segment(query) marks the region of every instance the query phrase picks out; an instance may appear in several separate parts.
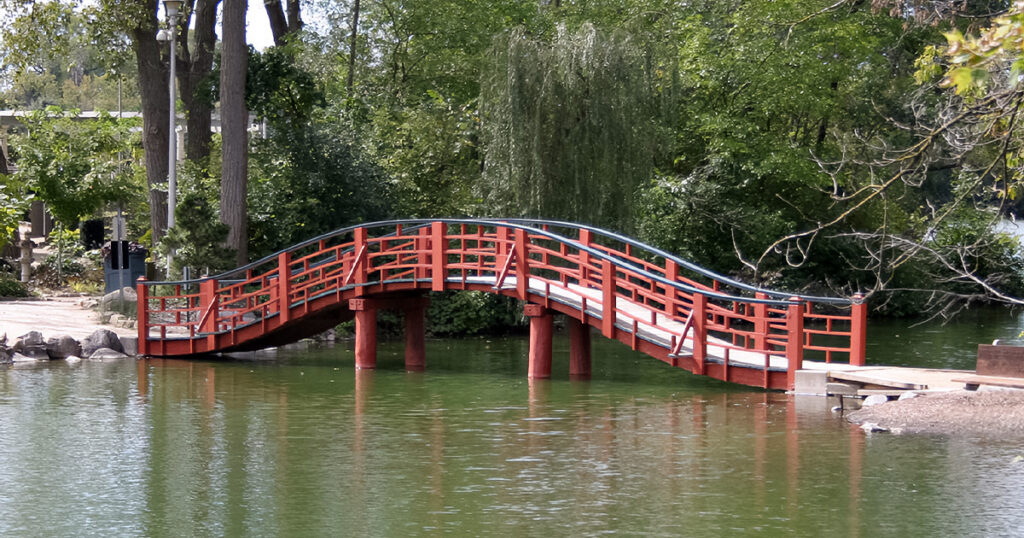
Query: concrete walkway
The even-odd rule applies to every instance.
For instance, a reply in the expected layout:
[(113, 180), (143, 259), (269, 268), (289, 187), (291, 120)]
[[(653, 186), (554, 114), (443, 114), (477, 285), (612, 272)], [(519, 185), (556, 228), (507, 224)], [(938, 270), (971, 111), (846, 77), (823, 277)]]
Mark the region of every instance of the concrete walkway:
[(16, 338), (33, 330), (41, 332), (46, 339), (63, 334), (79, 339), (88, 336), (98, 329), (112, 330), (120, 336), (137, 336), (136, 330), (100, 324), (99, 313), (80, 305), (87, 297), (57, 297), (44, 300), (20, 300), (0, 301), (0, 335), (7, 334), (9, 344)]

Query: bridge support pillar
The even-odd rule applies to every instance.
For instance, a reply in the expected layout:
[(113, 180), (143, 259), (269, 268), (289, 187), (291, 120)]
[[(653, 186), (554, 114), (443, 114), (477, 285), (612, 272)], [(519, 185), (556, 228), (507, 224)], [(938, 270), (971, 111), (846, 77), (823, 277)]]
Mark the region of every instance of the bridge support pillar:
[(570, 377), (583, 378), (589, 378), (591, 374), (591, 350), (590, 327), (579, 320), (574, 318), (568, 318), (570, 342)]
[(421, 371), (425, 369), (425, 306), (415, 306), (404, 309), (405, 351), (405, 368), (409, 371)]
[(548, 310), (537, 304), (527, 303), (524, 307), (524, 313), (530, 320), (529, 360), (528, 377), (532, 379), (545, 379), (551, 377), (553, 320), (553, 316)]
[(376, 349), (377, 345), (376, 336), (376, 309), (372, 308), (364, 299), (353, 299), (349, 301), (349, 308), (355, 312), (355, 363), (356, 369), (374, 369), (376, 365)]

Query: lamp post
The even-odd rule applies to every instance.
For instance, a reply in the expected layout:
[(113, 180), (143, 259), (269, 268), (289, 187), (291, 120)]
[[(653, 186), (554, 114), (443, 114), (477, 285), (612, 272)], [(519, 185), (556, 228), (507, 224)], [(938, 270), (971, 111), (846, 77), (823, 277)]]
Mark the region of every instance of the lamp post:
[[(163, 0), (169, 31), (161, 30), (157, 36), (157, 40), (167, 40), (169, 44), (169, 115), (168, 183), (168, 191), (167, 226), (168, 230), (175, 225), (177, 140), (176, 129), (176, 61), (175, 57), (177, 21), (183, 0)], [(173, 252), (168, 251), (167, 260), (167, 274), (170, 279)]]

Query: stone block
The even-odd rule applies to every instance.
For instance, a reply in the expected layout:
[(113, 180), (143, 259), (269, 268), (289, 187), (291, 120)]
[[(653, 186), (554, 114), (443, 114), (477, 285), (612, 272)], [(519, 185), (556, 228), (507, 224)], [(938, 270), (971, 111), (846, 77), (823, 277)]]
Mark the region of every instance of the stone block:
[(795, 374), (795, 383), (793, 393), (800, 395), (817, 395), (822, 396), (826, 395), (827, 374), (825, 371), (807, 370), (798, 370)]

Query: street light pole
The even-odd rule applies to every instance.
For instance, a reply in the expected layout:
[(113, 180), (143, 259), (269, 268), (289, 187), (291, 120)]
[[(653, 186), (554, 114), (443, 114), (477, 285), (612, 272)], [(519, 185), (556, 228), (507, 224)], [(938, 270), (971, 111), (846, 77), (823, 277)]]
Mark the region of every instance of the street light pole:
[[(169, 133), (168, 170), (168, 188), (167, 231), (175, 225), (176, 192), (177, 188), (176, 179), (177, 144), (176, 123), (176, 41), (177, 20), (183, 0), (164, 0), (165, 13), (168, 21), (169, 29), (169, 45), (170, 49), (169, 60)], [(173, 256), (173, 251), (169, 250), (167, 256), (167, 274), (170, 279)]]

